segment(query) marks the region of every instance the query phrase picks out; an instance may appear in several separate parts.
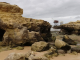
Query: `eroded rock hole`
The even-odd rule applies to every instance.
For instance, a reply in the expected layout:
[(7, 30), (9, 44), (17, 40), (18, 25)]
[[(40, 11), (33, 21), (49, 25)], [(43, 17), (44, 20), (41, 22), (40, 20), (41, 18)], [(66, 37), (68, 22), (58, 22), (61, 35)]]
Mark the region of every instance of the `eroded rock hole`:
[(4, 33), (5, 33), (5, 30), (1, 29), (0, 30), (0, 41), (2, 41)]

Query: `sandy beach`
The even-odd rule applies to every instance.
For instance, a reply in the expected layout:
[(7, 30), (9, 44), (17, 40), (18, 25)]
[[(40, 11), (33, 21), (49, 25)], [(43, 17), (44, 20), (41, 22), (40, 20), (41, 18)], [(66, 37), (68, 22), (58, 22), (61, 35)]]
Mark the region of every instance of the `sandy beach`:
[[(26, 53), (31, 50), (31, 47), (30, 46), (26, 46), (25, 48), (24, 46), (24, 50), (11, 50), (0, 52), (0, 60), (4, 60), (9, 54), (14, 52), (17, 53)], [(61, 55), (60, 55), (57, 57), (53, 57), (49, 60), (80, 60), (80, 53), (77, 54), (79, 55), (69, 54), (65, 54), (65, 56)], [(45, 51), (44, 52), (40, 52), (40, 53), (38, 52), (34, 53), (41, 56), (45, 53), (47, 52)]]

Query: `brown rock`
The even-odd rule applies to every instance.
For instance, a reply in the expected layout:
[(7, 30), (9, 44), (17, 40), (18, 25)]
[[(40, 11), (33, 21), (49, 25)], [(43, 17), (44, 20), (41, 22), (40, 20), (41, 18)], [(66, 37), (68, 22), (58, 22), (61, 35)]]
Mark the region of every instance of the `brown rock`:
[(55, 44), (56, 48), (61, 49), (65, 51), (67, 54), (67, 51), (71, 49), (71, 46), (69, 45), (65, 42), (61, 40), (56, 39), (55, 42)]
[(30, 18), (26, 18), (21, 16), (23, 13), (23, 9), (20, 8), (16, 5), (10, 5), (9, 3), (1, 2), (0, 3), (0, 35), (1, 33), (0, 37), (0, 41), (1, 41), (6, 45), (16, 46), (17, 45), (23, 45), (27, 43), (30, 43), (31, 44), (38, 41), (49, 41), (49, 38), (51, 38), (51, 35), (50, 30), (51, 26), (49, 22), (43, 20), (39, 20)]
[(54, 56), (58, 56), (58, 54), (57, 49), (56, 49), (52, 47), (47, 51), (48, 52), (43, 55), (49, 58), (53, 57)]
[(77, 44), (74, 40), (70, 39), (68, 35), (64, 35), (63, 37), (63, 41), (64, 41), (70, 45), (76, 45)]
[(33, 51), (38, 51), (36, 52), (44, 51), (49, 49), (49, 44), (43, 41), (39, 41), (41, 42), (34, 42), (36, 43), (32, 44), (31, 49)]
[(61, 29), (63, 33), (64, 32), (66, 34), (75, 34), (80, 35), (80, 20), (75, 21), (77, 22), (70, 22), (65, 24), (59, 25), (61, 26), (56, 26), (57, 29)]

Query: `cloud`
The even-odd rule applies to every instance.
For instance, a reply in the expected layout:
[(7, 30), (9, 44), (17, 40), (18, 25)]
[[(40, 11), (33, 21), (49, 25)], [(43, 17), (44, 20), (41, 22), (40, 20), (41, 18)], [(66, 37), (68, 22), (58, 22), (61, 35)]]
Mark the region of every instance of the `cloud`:
[(22, 8), (24, 12), (23, 13), (24, 18), (25, 17), (38, 18), (49, 18), (58, 17), (69, 16), (80, 15), (80, 11), (79, 13), (80, 9), (79, 7), (80, 5), (80, 1), (78, 0), (1, 0), (1, 3), (3, 1), (7, 2), (11, 4), (15, 4)]
[(7, 2), (11, 4), (15, 4), (22, 8), (23, 10), (23, 17), (32, 18), (39, 19), (43, 19), (51, 23), (52, 24), (53, 24), (53, 20), (55, 20), (64, 21), (65, 23), (71, 21), (75, 21), (76, 19), (80, 19), (79, 16), (80, 18), (80, 11), (79, 13), (80, 9), (80, 0), (0, 0), (2, 2)]
[(76, 16), (75, 19), (79, 19), (78, 18), (80, 19), (80, 16)]

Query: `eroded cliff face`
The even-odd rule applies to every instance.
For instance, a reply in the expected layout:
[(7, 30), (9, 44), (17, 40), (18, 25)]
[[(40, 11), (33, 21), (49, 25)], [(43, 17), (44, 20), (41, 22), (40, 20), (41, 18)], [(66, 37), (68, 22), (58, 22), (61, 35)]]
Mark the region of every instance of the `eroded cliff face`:
[(30, 18), (26, 18), (21, 16), (23, 13), (23, 9), (22, 9), (16, 5), (11, 5), (8, 3), (4, 2), (0, 2), (0, 42), (1, 40), (3, 44), (8, 45), (12, 45), (10, 46), (17, 45), (25, 44), (26, 45), (28, 43), (32, 44), (33, 43), (37, 41), (48, 41), (50, 39), (51, 35), (50, 30), (51, 26), (49, 22), (43, 20), (39, 20)]

